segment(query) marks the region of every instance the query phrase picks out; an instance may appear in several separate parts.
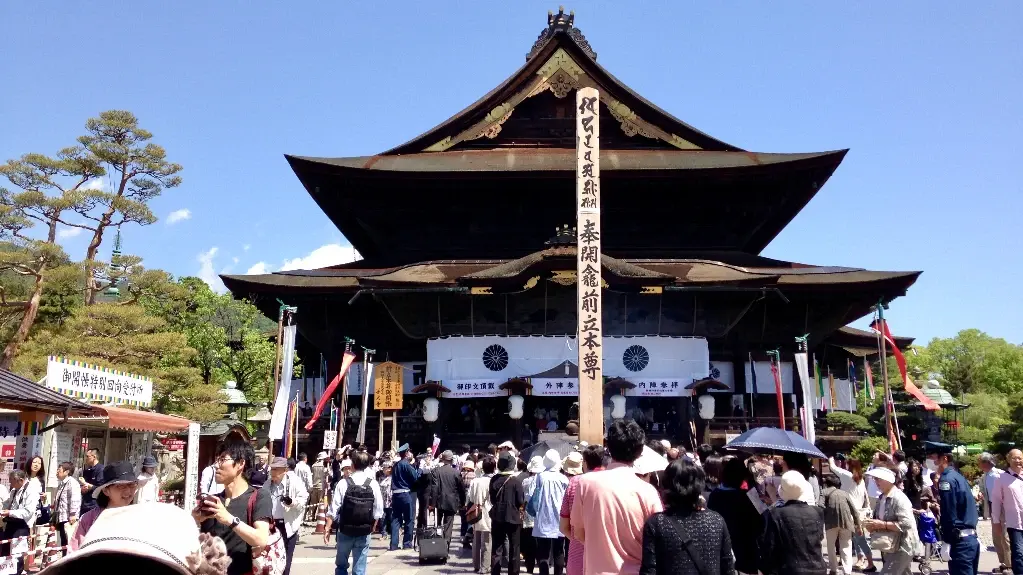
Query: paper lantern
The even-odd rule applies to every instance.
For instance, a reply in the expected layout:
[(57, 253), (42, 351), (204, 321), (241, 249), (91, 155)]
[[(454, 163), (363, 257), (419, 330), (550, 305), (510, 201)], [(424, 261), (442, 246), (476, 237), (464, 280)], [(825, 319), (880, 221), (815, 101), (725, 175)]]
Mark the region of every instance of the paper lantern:
[(715, 401), (713, 396), (709, 395), (703, 395), (698, 397), (699, 411), (699, 417), (705, 420), (709, 420), (713, 418), (715, 413)]
[(609, 397), (612, 404), (611, 417), (615, 419), (621, 419), (625, 417), (626, 411), (626, 398), (619, 394)]
[(434, 422), (438, 420), (439, 404), (439, 400), (433, 397), (429, 397), (424, 400), (423, 406), (424, 408), (423, 416), (425, 421), (430, 422)]
[(509, 418), (516, 420), (520, 419), (524, 416), (523, 409), (524, 397), (519, 395), (512, 395), (508, 397), (509, 405)]

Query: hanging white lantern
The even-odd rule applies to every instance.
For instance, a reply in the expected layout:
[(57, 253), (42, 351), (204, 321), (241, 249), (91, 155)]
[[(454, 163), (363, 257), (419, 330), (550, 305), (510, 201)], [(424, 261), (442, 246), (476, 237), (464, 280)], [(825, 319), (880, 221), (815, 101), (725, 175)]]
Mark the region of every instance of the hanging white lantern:
[(626, 413), (626, 398), (619, 394), (609, 397), (612, 404), (611, 417), (614, 419), (621, 419), (625, 417)]
[(699, 406), (699, 417), (705, 420), (709, 420), (713, 418), (715, 413), (715, 401), (713, 395), (703, 395), (697, 398)]
[(512, 419), (517, 420), (522, 418), (524, 414), (523, 409), (524, 397), (520, 395), (512, 395), (508, 397), (509, 405), (509, 417)]
[(434, 397), (429, 397), (424, 399), (423, 408), (424, 406), (423, 419), (428, 422), (434, 422), (438, 420), (439, 406), (439, 400)]

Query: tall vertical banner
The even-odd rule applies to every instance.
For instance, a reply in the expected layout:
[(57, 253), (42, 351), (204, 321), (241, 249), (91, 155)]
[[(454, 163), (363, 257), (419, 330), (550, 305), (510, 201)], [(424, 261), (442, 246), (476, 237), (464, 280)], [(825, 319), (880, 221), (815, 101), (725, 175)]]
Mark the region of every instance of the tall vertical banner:
[(814, 393), (813, 384), (810, 380), (807, 352), (807, 337), (796, 337), (797, 350), (794, 356), (795, 367), (799, 377), (803, 398), (803, 407), (801, 411), (803, 435), (810, 443), (815, 443), (815, 423), (814, 418), (817, 407), (817, 401)]
[(198, 496), (199, 478), (199, 455), (200, 425), (194, 422), (190, 422), (188, 430), (188, 441), (186, 454), (185, 491), (185, 495), (183, 503), (185, 509), (189, 510), (195, 505)]
[(576, 101), (577, 171), (577, 328), (580, 411), (580, 439), (596, 445), (603, 442), (602, 312), (602, 299), (600, 198), (599, 93), (595, 88), (586, 87), (577, 89)]
[(294, 360), (295, 341), (297, 326), (290, 325), (283, 328), (283, 338), (282, 367), (280, 377), (280, 383), (274, 405), (269, 430), (269, 439), (276, 441), (282, 439), (287, 421), (289, 406), (292, 396), (291, 389)]

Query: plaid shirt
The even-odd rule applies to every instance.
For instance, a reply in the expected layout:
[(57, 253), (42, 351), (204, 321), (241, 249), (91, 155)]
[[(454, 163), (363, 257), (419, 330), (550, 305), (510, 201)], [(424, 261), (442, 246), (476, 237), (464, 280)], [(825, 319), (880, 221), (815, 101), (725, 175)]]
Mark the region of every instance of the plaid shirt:
[(392, 499), (393, 495), (391, 489), (391, 476), (387, 475), (379, 482), (383, 500), (383, 507), (386, 509), (392, 507)]

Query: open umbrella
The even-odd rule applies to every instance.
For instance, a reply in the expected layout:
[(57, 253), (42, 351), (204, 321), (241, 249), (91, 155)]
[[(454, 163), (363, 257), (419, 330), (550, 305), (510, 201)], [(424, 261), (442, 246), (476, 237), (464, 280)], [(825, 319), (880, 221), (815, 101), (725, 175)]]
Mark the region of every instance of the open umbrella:
[(538, 455), (543, 456), (548, 450), (553, 449), (559, 453), (560, 457), (564, 458), (575, 449), (575, 445), (560, 439), (547, 439), (539, 442), (524, 449), (519, 455), (520, 458), (527, 462), (533, 457)]
[(772, 427), (760, 427), (749, 430), (725, 445), (725, 449), (731, 449), (756, 452), (784, 452), (798, 453), (817, 458), (826, 458), (825, 454), (814, 445), (798, 434), (793, 432)]

